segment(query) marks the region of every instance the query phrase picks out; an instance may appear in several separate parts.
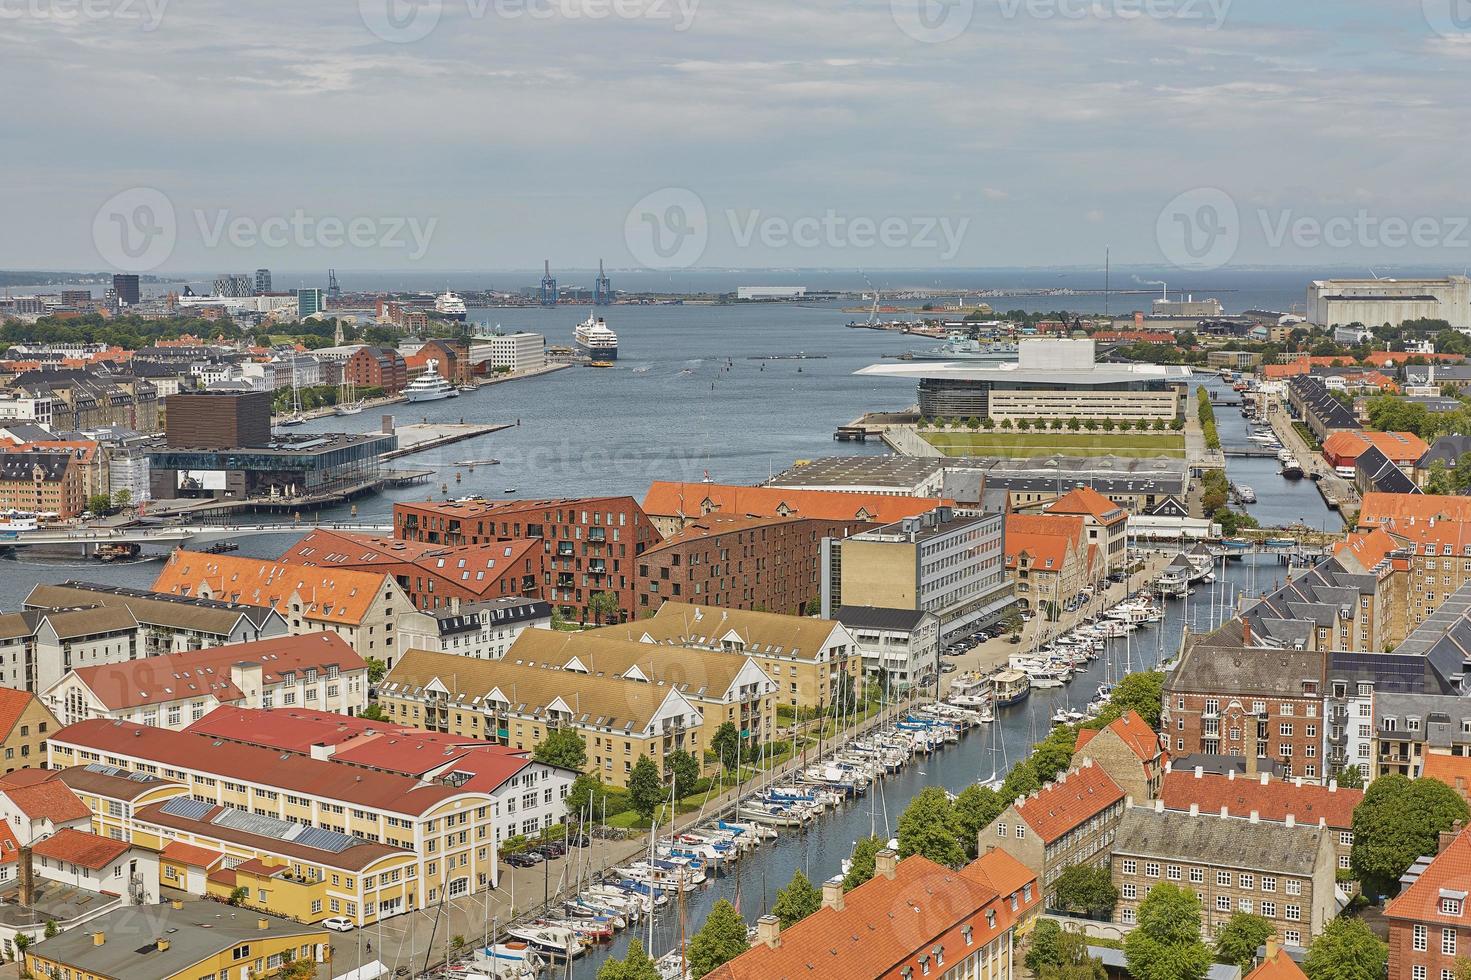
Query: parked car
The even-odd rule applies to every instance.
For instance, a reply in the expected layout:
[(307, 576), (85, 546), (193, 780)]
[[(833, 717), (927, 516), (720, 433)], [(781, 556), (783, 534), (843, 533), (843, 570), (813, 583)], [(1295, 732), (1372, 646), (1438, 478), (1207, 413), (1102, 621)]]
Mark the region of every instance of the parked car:
[(577, 833), (567, 835), (566, 843), (570, 846), (579, 847), (586, 847), (590, 846), (590, 840), (585, 834)]
[(544, 856), (537, 852), (524, 852), (508, 855), (505, 861), (513, 867), (522, 868), (532, 867), (545, 860)]
[(334, 931), (343, 932), (349, 932), (353, 930), (355, 926), (352, 920), (345, 917), (337, 916), (324, 919), (321, 924), (326, 928)]
[(950, 673), (955, 672), (958, 668), (955, 663), (947, 661), (941, 665), (941, 673)]
[(545, 855), (548, 859), (562, 857), (566, 852), (566, 848), (562, 843), (556, 842), (549, 842), (539, 846), (536, 850)]

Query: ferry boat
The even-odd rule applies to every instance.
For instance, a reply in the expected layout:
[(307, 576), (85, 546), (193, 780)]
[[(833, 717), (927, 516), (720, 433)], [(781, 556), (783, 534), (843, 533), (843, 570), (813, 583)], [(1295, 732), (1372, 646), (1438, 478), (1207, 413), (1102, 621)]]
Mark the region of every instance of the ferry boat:
[(465, 302), (459, 295), (449, 290), (435, 298), (435, 312), (441, 318), (464, 322), (467, 315), (467, 310)]
[(1031, 679), (1021, 671), (1013, 669), (1005, 669), (992, 676), (992, 687), (996, 706), (1001, 707), (1016, 704), (1027, 698), (1031, 691)]
[(424, 371), (404, 389), (404, 395), (410, 403), (433, 401), (459, 396), (459, 391), (455, 386), (441, 376), (438, 371), (439, 361), (435, 358), (429, 358), (426, 363)]
[(580, 351), (597, 361), (612, 361), (618, 358), (618, 335), (608, 327), (604, 318), (590, 314), (587, 320), (578, 325), (574, 332), (574, 341)]
[(15, 510), (0, 512), (0, 533), (34, 531), (38, 530), (40, 522), (36, 514)]
[(1297, 460), (1295, 456), (1291, 456), (1287, 459), (1282, 461), (1281, 475), (1288, 479), (1301, 479), (1304, 475), (1304, 469), (1301, 463)]

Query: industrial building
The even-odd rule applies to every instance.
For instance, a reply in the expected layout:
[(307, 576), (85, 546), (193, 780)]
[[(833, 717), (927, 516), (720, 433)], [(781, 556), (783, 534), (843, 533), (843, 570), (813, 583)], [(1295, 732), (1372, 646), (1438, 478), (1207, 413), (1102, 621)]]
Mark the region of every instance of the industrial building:
[(1464, 275), (1454, 275), (1443, 278), (1402, 279), (1338, 279), (1312, 281), (1307, 291), (1307, 315), (1310, 322), (1329, 327), (1345, 326), (1356, 323), (1372, 326), (1385, 325), (1398, 326), (1406, 321), (1424, 318), (1445, 320), (1455, 329), (1471, 329), (1471, 279)]

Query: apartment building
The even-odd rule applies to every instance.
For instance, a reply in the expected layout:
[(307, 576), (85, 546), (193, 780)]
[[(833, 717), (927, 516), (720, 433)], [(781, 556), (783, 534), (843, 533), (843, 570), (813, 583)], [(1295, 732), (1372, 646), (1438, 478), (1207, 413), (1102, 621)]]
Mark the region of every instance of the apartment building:
[(1129, 512), (1109, 497), (1089, 486), (1080, 486), (1067, 492), (1044, 508), (1045, 513), (1056, 515), (1070, 515), (1082, 518), (1085, 526), (1087, 542), (1095, 548), (1101, 561), (1100, 575), (1106, 576), (1126, 569), (1128, 564), (1127, 545), (1129, 530)]
[(862, 668), (862, 656), (850, 631), (838, 621), (747, 610), (735, 610), (670, 601), (661, 606), (654, 616), (632, 623), (619, 634), (644, 642), (746, 655), (753, 659), (778, 686), (777, 702), (796, 708), (820, 709), (853, 694)]
[(339, 634), (361, 657), (383, 659), (398, 652), (397, 627), (399, 615), (412, 610), (407, 594), (385, 573), (314, 567), (225, 555), (213, 555), (179, 549), (172, 553), (153, 585), (153, 591), (173, 595), (199, 597), (273, 609), (282, 614), (292, 635), (326, 630)]
[(643, 553), (638, 564), (638, 599), (640, 616), (666, 601), (706, 602), (730, 608), (802, 614), (808, 602), (818, 597), (820, 591), (819, 554), (824, 538), (840, 538), (873, 526), (865, 522), (788, 517), (745, 517), (715, 513), (689, 523)]
[(0, 687), (0, 767), (6, 774), (32, 767), (44, 767), (46, 763), (46, 738), (60, 727), (56, 717), (33, 692)]
[(716, 515), (731, 517), (799, 518), (884, 525), (925, 513), (940, 505), (954, 502), (930, 496), (908, 496), (886, 491), (861, 492), (833, 489), (797, 489), (779, 486), (750, 487), (720, 484), (655, 481), (643, 501), (643, 510), (662, 535), (674, 535), (692, 523)]
[(676, 688), (634, 680), (515, 663), (512, 657), (499, 661), (471, 660), (449, 654), (408, 650), (379, 685), (379, 700), (393, 723), (530, 751), (554, 728), (570, 726), (586, 741), (587, 770), (613, 786), (624, 786), (639, 756), (649, 756), (662, 771), (666, 754), (679, 750), (694, 752), (702, 743), (702, 714), (693, 702)]
[(430, 545), (373, 535), (314, 529), (281, 555), (281, 561), (300, 565), (380, 573), (392, 576), (414, 607), (425, 611), (449, 608), (453, 603), (480, 602), (503, 597), (540, 597), (544, 572), (544, 550), (540, 540), (526, 539), (451, 547)]
[(1388, 980), (1437, 980), (1453, 976), (1460, 968), (1471, 942), (1471, 918), (1468, 914), (1467, 866), (1471, 861), (1471, 842), (1458, 823), (1453, 830), (1441, 832), (1437, 854), (1423, 857), (1412, 865), (1401, 880), (1402, 890), (1385, 907), (1384, 915), (1389, 927), (1389, 961)]
[(1249, 819), (1254, 815), (1261, 820), (1285, 824), (1290, 818), (1296, 825), (1317, 825), (1329, 832), (1333, 846), (1336, 870), (1349, 870), (1353, 839), (1352, 812), (1363, 799), (1363, 790), (1342, 788), (1332, 781), (1324, 785), (1307, 782), (1300, 777), (1293, 779), (1274, 778), (1269, 772), (1249, 778), (1230, 771), (1224, 774), (1206, 773), (1201, 767), (1191, 770), (1171, 770), (1165, 774), (1159, 796), (1168, 810), (1216, 814)]
[(1077, 764), (1088, 761), (1105, 772), (1127, 796), (1139, 801), (1152, 800), (1160, 795), (1160, 785), (1169, 764), (1168, 754), (1161, 748), (1161, 738), (1136, 711), (1130, 710), (1101, 729), (1082, 729), (1078, 732), (1073, 761)]
[(81, 467), (68, 452), (29, 451), (0, 453), (0, 510), (14, 510), (43, 515), (55, 515), (55, 519), (70, 520), (80, 516), (86, 508), (86, 497)]
[[(401, 650), (418, 649), (449, 653), (479, 659), (501, 659), (522, 632), (529, 629), (551, 629), (552, 606), (538, 599), (508, 598), (462, 603), (455, 599), (444, 607), (407, 614), (400, 619), (399, 640)], [(389, 659), (386, 664), (391, 667), (395, 660)]]
[[(180, 797), (134, 811), (133, 820), (165, 826), (186, 821), (240, 830), (259, 838), (293, 840), (329, 851), (353, 846), (357, 840), (389, 847), (354, 878), (333, 886), (330, 874), (320, 886), (324, 903), (336, 898), (346, 914), (366, 923), (497, 885), (492, 801), (486, 793), (455, 786), (453, 780), (426, 783), (411, 777), (189, 733), (101, 719), (81, 722), (60, 730), (48, 743), (50, 764), (56, 768), (98, 764), (183, 782), (192, 799)], [(162, 846), (179, 835), (170, 830), (148, 841), (135, 834), (135, 842)], [(389, 864), (383, 881), (375, 866)], [(197, 835), (206, 828), (190, 824)]]
[(404, 502), (394, 504), (394, 536), (405, 541), (456, 546), (534, 539), (543, 542), (541, 597), (569, 615), (591, 621), (591, 597), (600, 592), (615, 595), (622, 620), (636, 616), (637, 560), (647, 549), (659, 541), (661, 536), (632, 497), (601, 497), (489, 502), (485, 500)]
[(1096, 557), (1096, 547), (1086, 542), (1083, 518), (1075, 516), (1032, 515), (1012, 514), (1006, 516), (1004, 543), (1006, 571), (1011, 578), (1018, 608), (1056, 619), (1077, 600), (1083, 590), (1092, 586), (1101, 577), (1102, 561)]
[(1101, 767), (1086, 759), (1080, 765), (1059, 775), (1055, 781), (1011, 804), (979, 834), (979, 847), (996, 846), (1036, 874), (1047, 908), (1054, 907), (1055, 882), (1065, 869), (1075, 865), (1106, 866), (1118, 822), (1125, 809), (1125, 794)]
[(78, 581), (68, 581), (60, 585), (36, 585), (27, 596), (22, 608), (35, 611), (98, 608), (123, 608), (131, 614), (142, 630), (144, 655), (195, 650), (216, 646), (270, 639), (288, 634), (287, 622), (279, 612), (251, 605), (163, 594), (118, 586), (102, 585)]
[(1210, 941), (1237, 912), (1259, 915), (1275, 926), (1277, 939), (1288, 946), (1304, 947), (1337, 915), (1333, 834), (1316, 824), (1303, 825), (1289, 819), (1281, 823), (1207, 813), (1197, 807), (1186, 813), (1167, 809), (1161, 799), (1151, 807), (1128, 806), (1118, 822), (1110, 864), (1113, 882), (1120, 895), (1113, 920), (1129, 928), (1136, 924), (1139, 907), (1151, 888), (1162, 881), (1195, 890), (1201, 901), (1203, 935)]
[(368, 706), (368, 666), (339, 635), (331, 633), (315, 633), (151, 657), (121, 663), (77, 668), (41, 693), (42, 702), (67, 725), (96, 718), (134, 722), (145, 726), (181, 730), (221, 705), (256, 708), (302, 707), (349, 715), (358, 714)]
[(1000, 514), (958, 518), (949, 507), (939, 507), (924, 514), (840, 540), (824, 540), (822, 567), (822, 606), (824, 614), (844, 604), (925, 610), (940, 618), (941, 642), (963, 636), (999, 618), (1015, 602), (1005, 566), (1004, 519)]
[(736, 727), (743, 744), (754, 747), (775, 740), (778, 683), (748, 654), (640, 642), (636, 624), (624, 624), (575, 634), (547, 630), (525, 633), (511, 648), (506, 658), (514, 663), (538, 666), (551, 670), (619, 678), (676, 689), (701, 712), (702, 720), (697, 733), (695, 756), (703, 762), (703, 752), (714, 750), (714, 733), (727, 721)]
[(1471, 498), (1465, 497), (1371, 492), (1364, 496), (1358, 519), (1358, 528), (1364, 532), (1379, 530), (1387, 533), (1396, 546), (1395, 558), (1406, 568), (1407, 580), (1404, 586), (1407, 626), (1413, 630), (1436, 612), (1441, 603), (1471, 580)]
[[(749, 980), (796, 975), (872, 977), (881, 980), (909, 980), (930, 975), (975, 980), (1009, 980), (1022, 974), (1014, 952), (1016, 935), (1041, 907), (1034, 875), (1002, 851), (992, 850), (960, 870), (949, 869), (916, 855), (900, 861), (892, 850), (877, 854), (873, 878), (845, 894), (840, 877), (824, 883), (822, 908), (786, 929), (774, 914), (759, 918), (757, 938), (750, 949), (708, 974), (711, 980)], [(841, 936), (856, 939), (835, 947)]]
[(833, 618), (847, 629), (862, 660), (864, 678), (881, 684), (892, 693), (927, 687), (938, 681), (940, 666), (939, 619), (933, 613), (907, 609), (888, 609), (866, 606), (842, 606), (834, 612)]

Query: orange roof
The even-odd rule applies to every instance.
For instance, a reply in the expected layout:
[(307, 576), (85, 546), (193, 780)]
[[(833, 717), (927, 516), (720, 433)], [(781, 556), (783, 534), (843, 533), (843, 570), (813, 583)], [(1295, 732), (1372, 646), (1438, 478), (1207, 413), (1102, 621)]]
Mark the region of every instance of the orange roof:
[(353, 569), (361, 571), (383, 566), (387, 575), (395, 564), (410, 564), (434, 576), (447, 580), (476, 595), (500, 593), (496, 586), (508, 574), (517, 573), (527, 553), (538, 552), (546, 546), (540, 539), (524, 539), (463, 546), (435, 545), (406, 541), (390, 537), (315, 529), (281, 555), (280, 561), (309, 566)]
[(1393, 553), (1402, 547), (1391, 535), (1379, 527), (1367, 532), (1356, 532), (1348, 534), (1343, 541), (1335, 543), (1333, 547), (1334, 556), (1341, 560), (1346, 557), (1351, 557), (1364, 569), (1371, 572), (1377, 570)]
[(1061, 535), (1051, 534), (1012, 533), (1008, 531), (1004, 539), (1006, 568), (1017, 568), (1022, 554), (1031, 555), (1033, 568), (1046, 571), (1061, 571), (1065, 565), (1071, 547), (1076, 543), (1074, 539)]
[(4, 687), (0, 687), (0, 742), (8, 737), (15, 728), (23, 714), (36, 698), (34, 693)]
[(70, 787), (55, 778), (23, 786), (7, 785), (0, 788), (0, 793), (9, 798), (26, 817), (32, 820), (45, 819), (57, 824), (91, 818), (91, 812)]
[(962, 875), (976, 879), (990, 886), (998, 895), (1005, 896), (1022, 891), (1027, 883), (1036, 883), (1036, 873), (1007, 852), (989, 844), (985, 853), (961, 870)]
[(1424, 758), (1422, 775), (1442, 782), (1454, 789), (1464, 798), (1471, 800), (1471, 758), (1438, 753), (1427, 753)]
[[(882, 977), (911, 964), (918, 977), (917, 956), (929, 954), (932, 943), (966, 921), (972, 925), (977, 950), (1004, 935), (1025, 907), (1020, 895), (1015, 914), (984, 875), (951, 870), (918, 855), (901, 860), (892, 879), (879, 874), (846, 894), (842, 910), (824, 907), (782, 931), (775, 949), (759, 943), (709, 974), (710, 980), (777, 980), (788, 977)], [(995, 910), (994, 926), (979, 914), (989, 907)], [(1033, 904), (1039, 899), (1038, 889), (1033, 889)], [(896, 909), (903, 909), (903, 919), (897, 918)]]
[(32, 845), (32, 854), (96, 870), (103, 868), (131, 849), (131, 844), (69, 828), (64, 828)]
[(953, 506), (953, 501), (938, 499), (838, 491), (796, 490), (777, 488), (659, 481), (652, 484), (643, 502), (643, 510), (650, 515), (697, 518), (716, 511), (726, 515), (762, 517), (790, 516), (837, 520), (861, 520), (886, 524), (928, 512), (939, 506)]
[(1083, 764), (1063, 774), (1053, 783), (1014, 804), (1013, 809), (1045, 843), (1050, 843), (1123, 799), (1125, 794), (1103, 769), (1085, 759)]
[(163, 859), (195, 867), (209, 868), (224, 858), (222, 852), (176, 840), (168, 843), (160, 853)]
[(1306, 974), (1286, 952), (1279, 949), (1270, 957), (1266, 959), (1250, 973), (1246, 975), (1245, 980), (1307, 980)]
[(1356, 430), (1342, 430), (1331, 433), (1323, 442), (1323, 451), (1326, 456), (1356, 458), (1372, 446), (1377, 448), (1389, 459), (1397, 464), (1414, 463), (1427, 453), (1430, 447), (1419, 436), (1409, 432), (1387, 432)]
[(1445, 363), (1459, 363), (1465, 360), (1465, 355), (1442, 353), (1426, 354), (1420, 353), (1376, 351), (1371, 353), (1365, 358), (1366, 362), (1376, 367), (1384, 367), (1390, 365), (1401, 365), (1411, 358), (1417, 358), (1427, 361), (1433, 361)]
[(1079, 487), (1072, 490), (1045, 508), (1048, 513), (1057, 514), (1075, 514), (1091, 516), (1095, 521), (1106, 526), (1128, 519), (1128, 511), (1091, 487)]
[(1406, 529), (1433, 522), (1471, 522), (1471, 497), (1451, 495), (1396, 494), (1377, 492), (1371, 492), (1364, 495), (1357, 522), (1362, 530), (1380, 526), (1397, 535), (1404, 533)]
[(1072, 514), (1044, 514), (1008, 514), (1005, 519), (1005, 532), (1007, 536), (1026, 533), (1065, 536), (1080, 543), (1085, 537), (1085, 526), (1083, 517)]
[(391, 580), (386, 574), (335, 568), (325, 569), (282, 562), (206, 554), (179, 549), (171, 555), (152, 587), (153, 591), (186, 596), (203, 596), (256, 606), (274, 608), (286, 615), (290, 597), (296, 593), (302, 598), (306, 619), (353, 625), (363, 622), (374, 600)]
[(1282, 822), (1290, 815), (1297, 824), (1316, 825), (1322, 818), (1330, 828), (1345, 829), (1351, 828), (1353, 810), (1363, 799), (1363, 790), (1340, 788), (1333, 784), (1325, 786), (1262, 774), (1257, 777), (1232, 778), (1230, 774), (1207, 773), (1188, 770), (1175, 770), (1166, 774), (1162, 782), (1160, 796), (1168, 809), (1187, 811), (1196, 803), (1201, 813), (1216, 814), (1224, 807), (1234, 817), (1248, 817), (1254, 812), (1263, 820)]
[(1075, 749), (1080, 750), (1086, 745), (1101, 731), (1111, 731), (1143, 762), (1148, 762), (1156, 758), (1161, 752), (1158, 735), (1136, 711), (1130, 710), (1100, 730), (1083, 729), (1079, 731)]
[[(1463, 927), (1467, 926), (1466, 911), (1466, 893), (1471, 892), (1471, 839), (1463, 830), (1430, 863), (1414, 882), (1400, 892), (1386, 907), (1384, 913), (1386, 918)], [(1441, 911), (1442, 890), (1461, 893), (1460, 914), (1448, 914)]]
[(7, 823), (0, 822), (0, 864), (7, 864), (18, 859), (18, 840)]

